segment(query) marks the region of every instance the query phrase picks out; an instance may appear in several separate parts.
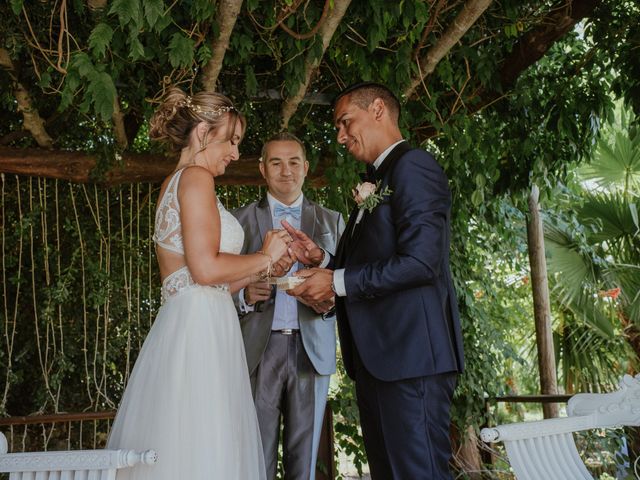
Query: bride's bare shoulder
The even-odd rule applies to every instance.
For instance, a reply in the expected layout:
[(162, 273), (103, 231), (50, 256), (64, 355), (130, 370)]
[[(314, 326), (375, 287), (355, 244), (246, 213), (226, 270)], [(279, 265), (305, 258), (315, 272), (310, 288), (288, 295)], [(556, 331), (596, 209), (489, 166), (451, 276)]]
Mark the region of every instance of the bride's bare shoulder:
[(198, 166), (191, 166), (186, 168), (185, 168), (181, 175), (179, 189), (179, 194), (182, 195), (188, 192), (196, 193), (197, 191), (208, 195), (214, 192), (214, 188), (215, 184), (213, 175), (205, 168)]

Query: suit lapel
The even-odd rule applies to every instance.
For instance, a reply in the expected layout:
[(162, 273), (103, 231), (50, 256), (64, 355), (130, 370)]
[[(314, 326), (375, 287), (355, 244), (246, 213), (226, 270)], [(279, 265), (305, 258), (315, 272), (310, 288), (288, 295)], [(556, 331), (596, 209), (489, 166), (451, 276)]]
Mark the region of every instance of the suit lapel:
[[(375, 172), (374, 177), (369, 181), (374, 182), (380, 181), (379, 189), (384, 189), (388, 182), (384, 180), (392, 170), (394, 163), (407, 152), (412, 149), (408, 142), (404, 141), (393, 148)], [(350, 250), (346, 248), (347, 245), (356, 245), (362, 232), (364, 223), (369, 213), (365, 211), (359, 223), (353, 226), (353, 234), (348, 234), (352, 231), (348, 225), (342, 238), (346, 240), (340, 244), (344, 246), (344, 259), (346, 262), (346, 254)], [(355, 223), (359, 210), (356, 206), (351, 214), (349, 221), (349, 225)]]
[(316, 212), (314, 206), (303, 196), (303, 201), (301, 209), (300, 229), (308, 235), (310, 239), (315, 239)]
[(347, 224), (338, 244), (336, 251), (336, 264), (340, 267), (344, 266), (345, 256), (346, 251), (348, 250), (347, 247), (350, 242), (355, 226), (355, 221), (357, 217), (358, 208), (356, 205), (352, 210)]
[(261, 199), (256, 208), (256, 220), (260, 231), (261, 241), (266, 237), (267, 232), (273, 228), (271, 212), (270, 212), (268, 200), (267, 200), (266, 196)]
[(387, 156), (382, 163), (375, 172), (375, 176), (376, 180), (381, 180), (385, 178), (388, 172), (390, 172), (394, 163), (402, 156), (412, 148), (407, 141), (403, 141), (396, 146)]

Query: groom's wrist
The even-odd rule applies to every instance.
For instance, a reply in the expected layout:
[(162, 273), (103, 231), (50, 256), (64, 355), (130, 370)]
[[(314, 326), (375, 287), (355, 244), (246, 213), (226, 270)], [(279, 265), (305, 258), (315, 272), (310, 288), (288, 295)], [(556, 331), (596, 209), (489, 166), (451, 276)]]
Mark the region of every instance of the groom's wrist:
[(332, 286), (336, 296), (345, 297), (346, 295), (346, 291), (344, 277), (345, 269), (338, 269), (333, 272), (332, 282)]
[(321, 252), (321, 258), (317, 262), (315, 266), (318, 268), (325, 268), (328, 263), (328, 258), (326, 250), (322, 248), (320, 248)]

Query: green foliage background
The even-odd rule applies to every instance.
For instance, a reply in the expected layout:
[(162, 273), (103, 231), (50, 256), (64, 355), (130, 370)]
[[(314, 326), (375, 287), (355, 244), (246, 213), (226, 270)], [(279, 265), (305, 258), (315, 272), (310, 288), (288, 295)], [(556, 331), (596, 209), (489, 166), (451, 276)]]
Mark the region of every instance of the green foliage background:
[[(410, 99), (403, 99), (402, 130), (412, 143), (433, 151), (448, 175), (453, 196), (453, 233), (451, 259), (461, 308), (468, 366), (456, 394), (454, 421), (460, 428), (483, 423), (483, 400), (514, 388), (514, 369), (529, 370), (525, 386), (535, 386), (531, 352), (518, 348), (533, 322), (526, 281), (527, 259), (523, 233), (527, 194), (532, 182), (542, 187), (541, 203), (549, 208), (560, 202), (559, 186), (579, 163), (591, 155), (602, 124), (612, 117), (614, 97), (624, 98), (636, 113), (640, 108), (638, 47), (640, 43), (640, 8), (635, 1), (602, 0), (578, 27), (568, 32), (511, 84), (502, 82), (505, 61), (521, 40), (567, 2), (507, 0), (493, 3)], [(114, 407), (158, 304), (159, 282), (150, 242), (156, 186), (141, 184), (110, 189), (4, 175), (2, 182), (2, 331), (4, 347), (0, 349), (0, 377), (4, 383), (0, 413), (8, 415)], [(155, 151), (146, 138), (147, 120), (167, 86), (176, 84), (188, 91), (196, 91), (220, 27), (215, 21), (217, 2), (194, 0), (169, 3), (162, 0), (112, 0), (105, 8), (92, 10), (81, 0), (67, 0), (66, 24), (59, 23), (59, 3), (11, 0), (0, 5), (0, 44), (14, 61), (16, 78), (27, 88), (57, 149), (96, 153), (100, 159), (95, 178), (118, 163), (118, 147), (111, 122), (116, 100), (123, 114), (131, 152)], [(430, 28), (437, 2), (411, 1), (353, 0), (323, 57), (319, 34), (307, 40), (296, 40), (277, 26), (287, 8), (294, 3), (299, 7), (284, 20), (289, 28), (305, 33), (321, 16), (322, 2), (294, 2), (290, 0), (245, 1), (236, 23), (216, 88), (239, 104), (250, 122), (242, 151), (257, 154), (263, 140), (280, 129), (280, 102), (298, 88), (309, 60), (323, 58), (307, 94), (332, 96), (344, 86), (362, 80), (381, 81), (400, 94), (419, 69), (413, 53), (422, 53), (437, 41), (462, 8), (462, 2), (447, 2)], [(329, 104), (301, 103), (288, 128), (305, 140), (312, 165), (326, 164), (327, 189), (307, 192), (346, 214), (350, 208), (349, 193), (361, 168), (336, 143)], [(21, 148), (36, 146), (32, 138), (22, 132), (22, 116), (13, 93), (16, 82), (6, 69), (0, 72), (0, 145)], [(336, 428), (342, 447), (363, 457), (355, 428), (353, 393), (345, 381), (331, 403), (340, 414)], [(249, 202), (260, 193), (257, 189), (227, 188), (219, 192), (231, 206)]]

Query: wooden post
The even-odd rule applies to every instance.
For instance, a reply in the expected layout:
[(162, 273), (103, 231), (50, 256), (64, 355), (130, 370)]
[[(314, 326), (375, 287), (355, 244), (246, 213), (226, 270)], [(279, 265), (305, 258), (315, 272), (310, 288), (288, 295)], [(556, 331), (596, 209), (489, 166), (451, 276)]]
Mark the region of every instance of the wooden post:
[[(557, 394), (557, 381), (555, 355), (553, 343), (549, 294), (547, 271), (545, 254), (543, 226), (539, 211), (539, 188), (534, 184), (528, 201), (530, 216), (527, 225), (529, 258), (530, 262), (532, 292), (533, 296), (536, 337), (541, 390), (541, 394)], [(558, 405), (554, 403), (543, 404), (544, 418), (554, 418), (558, 416)]]
[(318, 452), (316, 470), (316, 480), (332, 480), (336, 478), (337, 471), (334, 456), (334, 442), (333, 419), (332, 411), (328, 401), (325, 410)]

